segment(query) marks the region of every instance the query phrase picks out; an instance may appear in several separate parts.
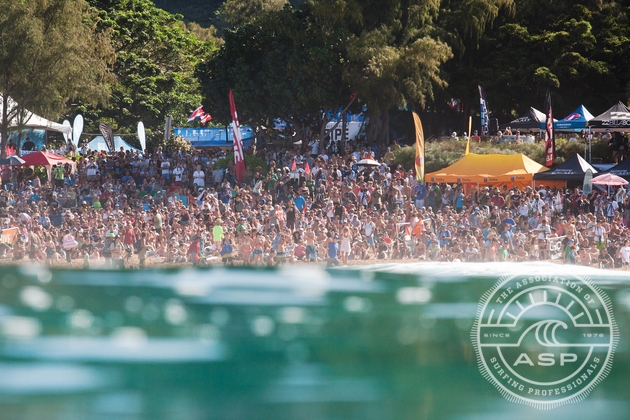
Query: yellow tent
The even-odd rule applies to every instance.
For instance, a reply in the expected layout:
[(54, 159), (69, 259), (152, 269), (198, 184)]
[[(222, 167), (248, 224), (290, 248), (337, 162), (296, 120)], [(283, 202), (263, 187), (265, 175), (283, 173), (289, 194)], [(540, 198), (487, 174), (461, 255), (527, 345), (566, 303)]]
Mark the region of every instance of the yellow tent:
[(425, 175), (425, 182), (474, 184), (498, 186), (506, 185), (510, 187), (517, 187), (522, 188), (532, 184), (534, 174), (548, 169), (522, 154), (507, 155), (497, 154), (482, 155), (470, 153), (455, 163), (446, 168)]

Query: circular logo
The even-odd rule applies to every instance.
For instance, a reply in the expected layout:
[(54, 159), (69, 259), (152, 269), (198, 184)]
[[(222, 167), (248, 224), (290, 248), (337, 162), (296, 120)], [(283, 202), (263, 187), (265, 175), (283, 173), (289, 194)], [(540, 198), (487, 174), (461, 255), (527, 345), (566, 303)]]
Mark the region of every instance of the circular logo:
[(527, 404), (540, 409), (551, 409), (564, 404), (580, 401), (607, 375), (611, 368), (614, 350), (618, 340), (618, 330), (613, 317), (611, 300), (586, 278), (567, 275), (539, 275), (518, 275), (504, 277), (482, 297), (471, 335), (482, 375), (495, 385), (502, 395), (511, 401)]

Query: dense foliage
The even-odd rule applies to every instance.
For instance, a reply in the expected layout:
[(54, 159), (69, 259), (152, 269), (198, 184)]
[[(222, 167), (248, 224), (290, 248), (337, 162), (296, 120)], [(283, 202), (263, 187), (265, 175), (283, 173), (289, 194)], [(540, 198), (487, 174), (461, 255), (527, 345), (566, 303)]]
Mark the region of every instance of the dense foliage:
[(502, 10), (492, 27), (487, 30), (480, 39), (479, 49), (466, 49), (459, 57), (448, 64), (444, 69), (451, 74), (448, 91), (450, 96), (464, 99), (465, 103), (475, 104), (477, 99), (475, 88), (478, 82), (485, 87), (493, 114), (504, 122), (522, 113), (531, 106), (542, 108), (547, 87), (552, 87), (556, 115), (563, 116), (574, 110), (578, 105), (583, 104), (597, 115), (619, 100), (626, 102), (630, 96), (630, 62), (628, 53), (630, 48), (630, 29), (628, 18), (630, 3), (626, 1), (594, 0), (578, 1), (558, 0), (551, 2), (543, 0), (516, 1), (512, 10)]
[(177, 126), (185, 121), (190, 111), (198, 107), (201, 101), (197, 80), (194, 76), (194, 69), (198, 62), (207, 55), (213, 47), (212, 41), (202, 42), (182, 24), (181, 16), (173, 15), (156, 7), (150, 0), (89, 0), (98, 11), (97, 31), (108, 35), (116, 56), (112, 69), (118, 80), (112, 85), (108, 106), (93, 107), (80, 105), (73, 110), (84, 114), (88, 131), (97, 132), (98, 123), (104, 121), (113, 127), (114, 132), (135, 133), (138, 121), (143, 121), (147, 129), (150, 144), (163, 138), (163, 129), (166, 117), (171, 116)]
[[(314, 60), (306, 61), (298, 55), (294, 58), (303, 66), (285, 66), (294, 57), (284, 48), (275, 74), (260, 76), (253, 81), (248, 72), (237, 72), (221, 83), (258, 89), (262, 97), (271, 98), (280, 90), (290, 90), (293, 102), (306, 106), (312, 95), (297, 91), (292, 81), (277, 83), (278, 72), (290, 79), (311, 70), (311, 63), (319, 66), (322, 60), (330, 63), (329, 74), (309, 73), (314, 95), (318, 95), (321, 84), (337, 85), (335, 108), (346, 105), (348, 90), (358, 93), (357, 104), (367, 104), (374, 123), (368, 136), (375, 141), (382, 140), (391, 110), (402, 108), (431, 111), (429, 134), (443, 134), (452, 130), (464, 132), (468, 115), (478, 115), (477, 83), (486, 88), (491, 114), (504, 123), (522, 114), (531, 106), (542, 109), (547, 88), (552, 87), (556, 115), (565, 116), (581, 103), (597, 115), (618, 100), (626, 102), (630, 96), (630, 27), (628, 20), (630, 5), (627, 1), (594, 0), (568, 1), (529, 0), (516, 2), (509, 0), (381, 0), (377, 1), (347, 0), (324, 1), (309, 0), (299, 8), (285, 13), (281, 23), (268, 17), (277, 10), (242, 18), (248, 24), (236, 27), (225, 38), (234, 37), (239, 41), (211, 60), (218, 62), (204, 69), (206, 77), (217, 66), (227, 66), (226, 55), (230, 56), (231, 63), (248, 61), (253, 51), (246, 45), (249, 36), (254, 43), (267, 36), (300, 47), (302, 39), (291, 35), (291, 28), (308, 27), (309, 43), (327, 46)], [(274, 59), (271, 43), (255, 51), (258, 62)], [(255, 122), (260, 116), (249, 113), (250, 96), (242, 93), (243, 111)], [(448, 104), (452, 98), (461, 100), (461, 105), (452, 110)], [(207, 90), (217, 86), (202, 75)], [(210, 103), (218, 99), (205, 92), (206, 102)], [(292, 106), (294, 116), (303, 112), (298, 106)], [(320, 107), (329, 106), (330, 102), (321, 102)]]
[(26, 1), (0, 0), (0, 92), (2, 96), (0, 122), (0, 151), (4, 156), (9, 127), (21, 126), (29, 116), (25, 110), (43, 114), (55, 120), (64, 111), (67, 102), (80, 98), (92, 104), (104, 103), (108, 99), (110, 75), (108, 66), (112, 58), (112, 52), (106, 38), (94, 30), (96, 15), (83, 0), (38, 0)]
[[(347, 108), (356, 113), (365, 107), (370, 120), (366, 135), (371, 142), (383, 142), (395, 127), (401, 110), (421, 111), (428, 138), (452, 131), (466, 131), (468, 115), (478, 116), (477, 83), (486, 88), (490, 113), (504, 123), (533, 106), (542, 109), (546, 87), (552, 87), (556, 117), (566, 115), (582, 103), (596, 115), (618, 100), (627, 102), (630, 95), (630, 1), (603, 0), (464, 0), (233, 0), (155, 1), (162, 9), (149, 0), (35, 0), (28, 2), (0, 1), (4, 11), (0, 21), (0, 40), (6, 43), (0, 52), (0, 92), (15, 98), (21, 106), (55, 120), (63, 113), (71, 119), (80, 111), (86, 118), (86, 132), (97, 132), (98, 122), (108, 122), (116, 133), (134, 133), (138, 121), (144, 121), (150, 145), (162, 141), (165, 117), (172, 116), (174, 126), (184, 123), (188, 114), (202, 103), (218, 125), (230, 120), (227, 92), (233, 88), (242, 123), (270, 126), (272, 118), (282, 117), (298, 128), (325, 109)], [(452, 98), (462, 100), (457, 107), (449, 107)]]

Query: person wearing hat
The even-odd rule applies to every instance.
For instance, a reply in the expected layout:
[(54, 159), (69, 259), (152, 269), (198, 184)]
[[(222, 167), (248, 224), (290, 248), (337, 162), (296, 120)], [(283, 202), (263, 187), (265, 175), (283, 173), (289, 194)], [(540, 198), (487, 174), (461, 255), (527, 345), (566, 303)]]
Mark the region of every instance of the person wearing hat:
[(450, 245), (451, 238), (452, 236), (451, 232), (448, 227), (445, 223), (442, 223), (441, 228), (438, 232), (437, 238), (438, 237), (439, 244), (440, 248), (447, 247)]

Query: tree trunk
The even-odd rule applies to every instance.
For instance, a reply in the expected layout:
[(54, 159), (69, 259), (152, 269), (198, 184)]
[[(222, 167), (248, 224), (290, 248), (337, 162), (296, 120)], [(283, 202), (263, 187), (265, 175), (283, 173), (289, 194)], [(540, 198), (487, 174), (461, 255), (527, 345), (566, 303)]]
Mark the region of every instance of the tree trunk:
[(382, 113), (381, 117), (382, 121), (381, 128), (378, 139), (380, 144), (381, 143), (389, 144), (389, 113), (386, 109)]
[(9, 112), (8, 107), (8, 95), (4, 94), (2, 96), (2, 120), (0, 126), (0, 158), (6, 158), (6, 147), (8, 143), (8, 124), (9, 126), (8, 115)]
[(369, 144), (373, 144), (384, 143), (387, 139), (389, 128), (389, 113), (387, 110), (383, 110), (370, 116), (368, 126), (366, 130), (367, 139)]

